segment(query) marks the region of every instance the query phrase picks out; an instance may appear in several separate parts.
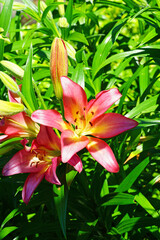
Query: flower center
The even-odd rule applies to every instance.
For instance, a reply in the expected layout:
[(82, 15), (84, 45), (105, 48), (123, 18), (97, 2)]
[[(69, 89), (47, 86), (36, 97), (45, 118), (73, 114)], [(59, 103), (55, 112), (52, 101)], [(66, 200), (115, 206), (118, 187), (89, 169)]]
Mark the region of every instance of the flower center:
[(93, 111), (88, 114), (86, 113), (86, 109), (84, 106), (83, 113), (80, 113), (80, 111), (76, 111), (75, 114), (74, 124), (75, 132), (78, 136), (82, 135), (86, 135), (87, 134), (83, 134), (93, 126), (92, 119), (95, 113)]
[(52, 164), (52, 160), (55, 156), (56, 157), (60, 156), (60, 151), (58, 150), (54, 150), (56, 151), (52, 150), (46, 149), (42, 147), (42, 148), (37, 149), (33, 149), (32, 152), (36, 155), (31, 159), (30, 164), (31, 168), (32, 166), (36, 166), (37, 168), (38, 164), (43, 163), (47, 164), (45, 165), (50, 165)]

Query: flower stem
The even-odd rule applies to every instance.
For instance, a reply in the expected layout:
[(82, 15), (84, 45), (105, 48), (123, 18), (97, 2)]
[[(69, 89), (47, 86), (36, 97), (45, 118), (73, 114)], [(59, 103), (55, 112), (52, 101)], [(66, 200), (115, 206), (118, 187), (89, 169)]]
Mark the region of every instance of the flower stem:
[(32, 77), (32, 82), (35, 90), (40, 101), (44, 109), (47, 110), (47, 108), (41, 94), (39, 89), (34, 79)]

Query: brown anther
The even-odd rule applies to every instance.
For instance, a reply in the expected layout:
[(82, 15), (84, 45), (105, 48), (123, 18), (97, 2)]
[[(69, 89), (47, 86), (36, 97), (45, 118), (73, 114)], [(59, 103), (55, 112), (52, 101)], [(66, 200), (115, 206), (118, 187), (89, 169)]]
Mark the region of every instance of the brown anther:
[(76, 124), (75, 129), (78, 129), (78, 126)]
[(89, 122), (89, 123), (91, 126), (92, 127), (93, 126), (92, 122)]
[(91, 111), (91, 114), (94, 115), (94, 113), (95, 112)]
[(85, 112), (86, 108), (86, 107), (84, 107), (83, 109)]
[(75, 124), (77, 122), (77, 118), (75, 118), (74, 120)]
[(78, 116), (79, 112), (79, 111), (77, 111), (76, 113)]

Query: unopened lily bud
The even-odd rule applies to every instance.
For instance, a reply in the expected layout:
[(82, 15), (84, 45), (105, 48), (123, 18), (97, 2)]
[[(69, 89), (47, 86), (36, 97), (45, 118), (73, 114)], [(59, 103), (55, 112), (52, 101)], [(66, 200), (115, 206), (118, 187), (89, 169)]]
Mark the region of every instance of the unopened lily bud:
[(1, 65), (9, 72), (15, 77), (21, 80), (23, 79), (24, 74), (24, 70), (16, 64), (6, 60), (2, 60), (1, 62), (0, 60)]
[(25, 108), (23, 104), (10, 102), (5, 101), (1, 100), (0, 101), (0, 116), (7, 116), (14, 115), (21, 112), (25, 110)]
[(69, 27), (69, 23), (68, 23), (66, 18), (65, 17), (61, 17), (60, 19), (59, 17), (58, 25), (59, 27), (64, 28), (68, 28)]
[[(60, 16), (64, 16), (65, 13), (64, 4), (60, 4), (59, 6), (58, 4), (58, 9)], [(57, 2), (61, 2), (61, 3), (66, 1), (64, 0), (57, 0)]]
[(0, 72), (0, 78), (5, 86), (11, 91), (15, 93), (18, 93), (20, 91), (19, 88), (18, 84), (8, 75), (5, 73), (1, 71)]
[(65, 44), (63, 40), (59, 38), (55, 38), (53, 41), (51, 49), (50, 67), (51, 75), (52, 80), (55, 92), (56, 97), (60, 99), (62, 98), (62, 93), (63, 93), (61, 84), (60, 79), (63, 76), (67, 76), (68, 72), (68, 63), (67, 52)]

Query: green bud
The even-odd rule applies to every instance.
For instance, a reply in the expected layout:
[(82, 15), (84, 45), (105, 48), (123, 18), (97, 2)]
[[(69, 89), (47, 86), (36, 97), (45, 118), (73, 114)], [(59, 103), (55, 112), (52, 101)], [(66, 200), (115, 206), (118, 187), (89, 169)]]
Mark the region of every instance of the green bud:
[(25, 110), (25, 109), (24, 105), (19, 103), (9, 102), (1, 100), (0, 101), (0, 116), (5, 116), (14, 115), (21, 112)]
[(64, 28), (68, 28), (69, 27), (69, 23), (68, 23), (66, 18), (65, 17), (61, 17), (60, 19), (59, 17), (58, 25), (59, 27)]
[(1, 62), (0, 60), (1, 65), (9, 72), (15, 77), (21, 80), (23, 79), (24, 74), (24, 70), (16, 64), (6, 60), (2, 60)]
[(0, 72), (0, 78), (5, 86), (11, 91), (15, 93), (18, 93), (20, 91), (19, 88), (18, 84), (8, 75), (5, 73), (1, 71)]

